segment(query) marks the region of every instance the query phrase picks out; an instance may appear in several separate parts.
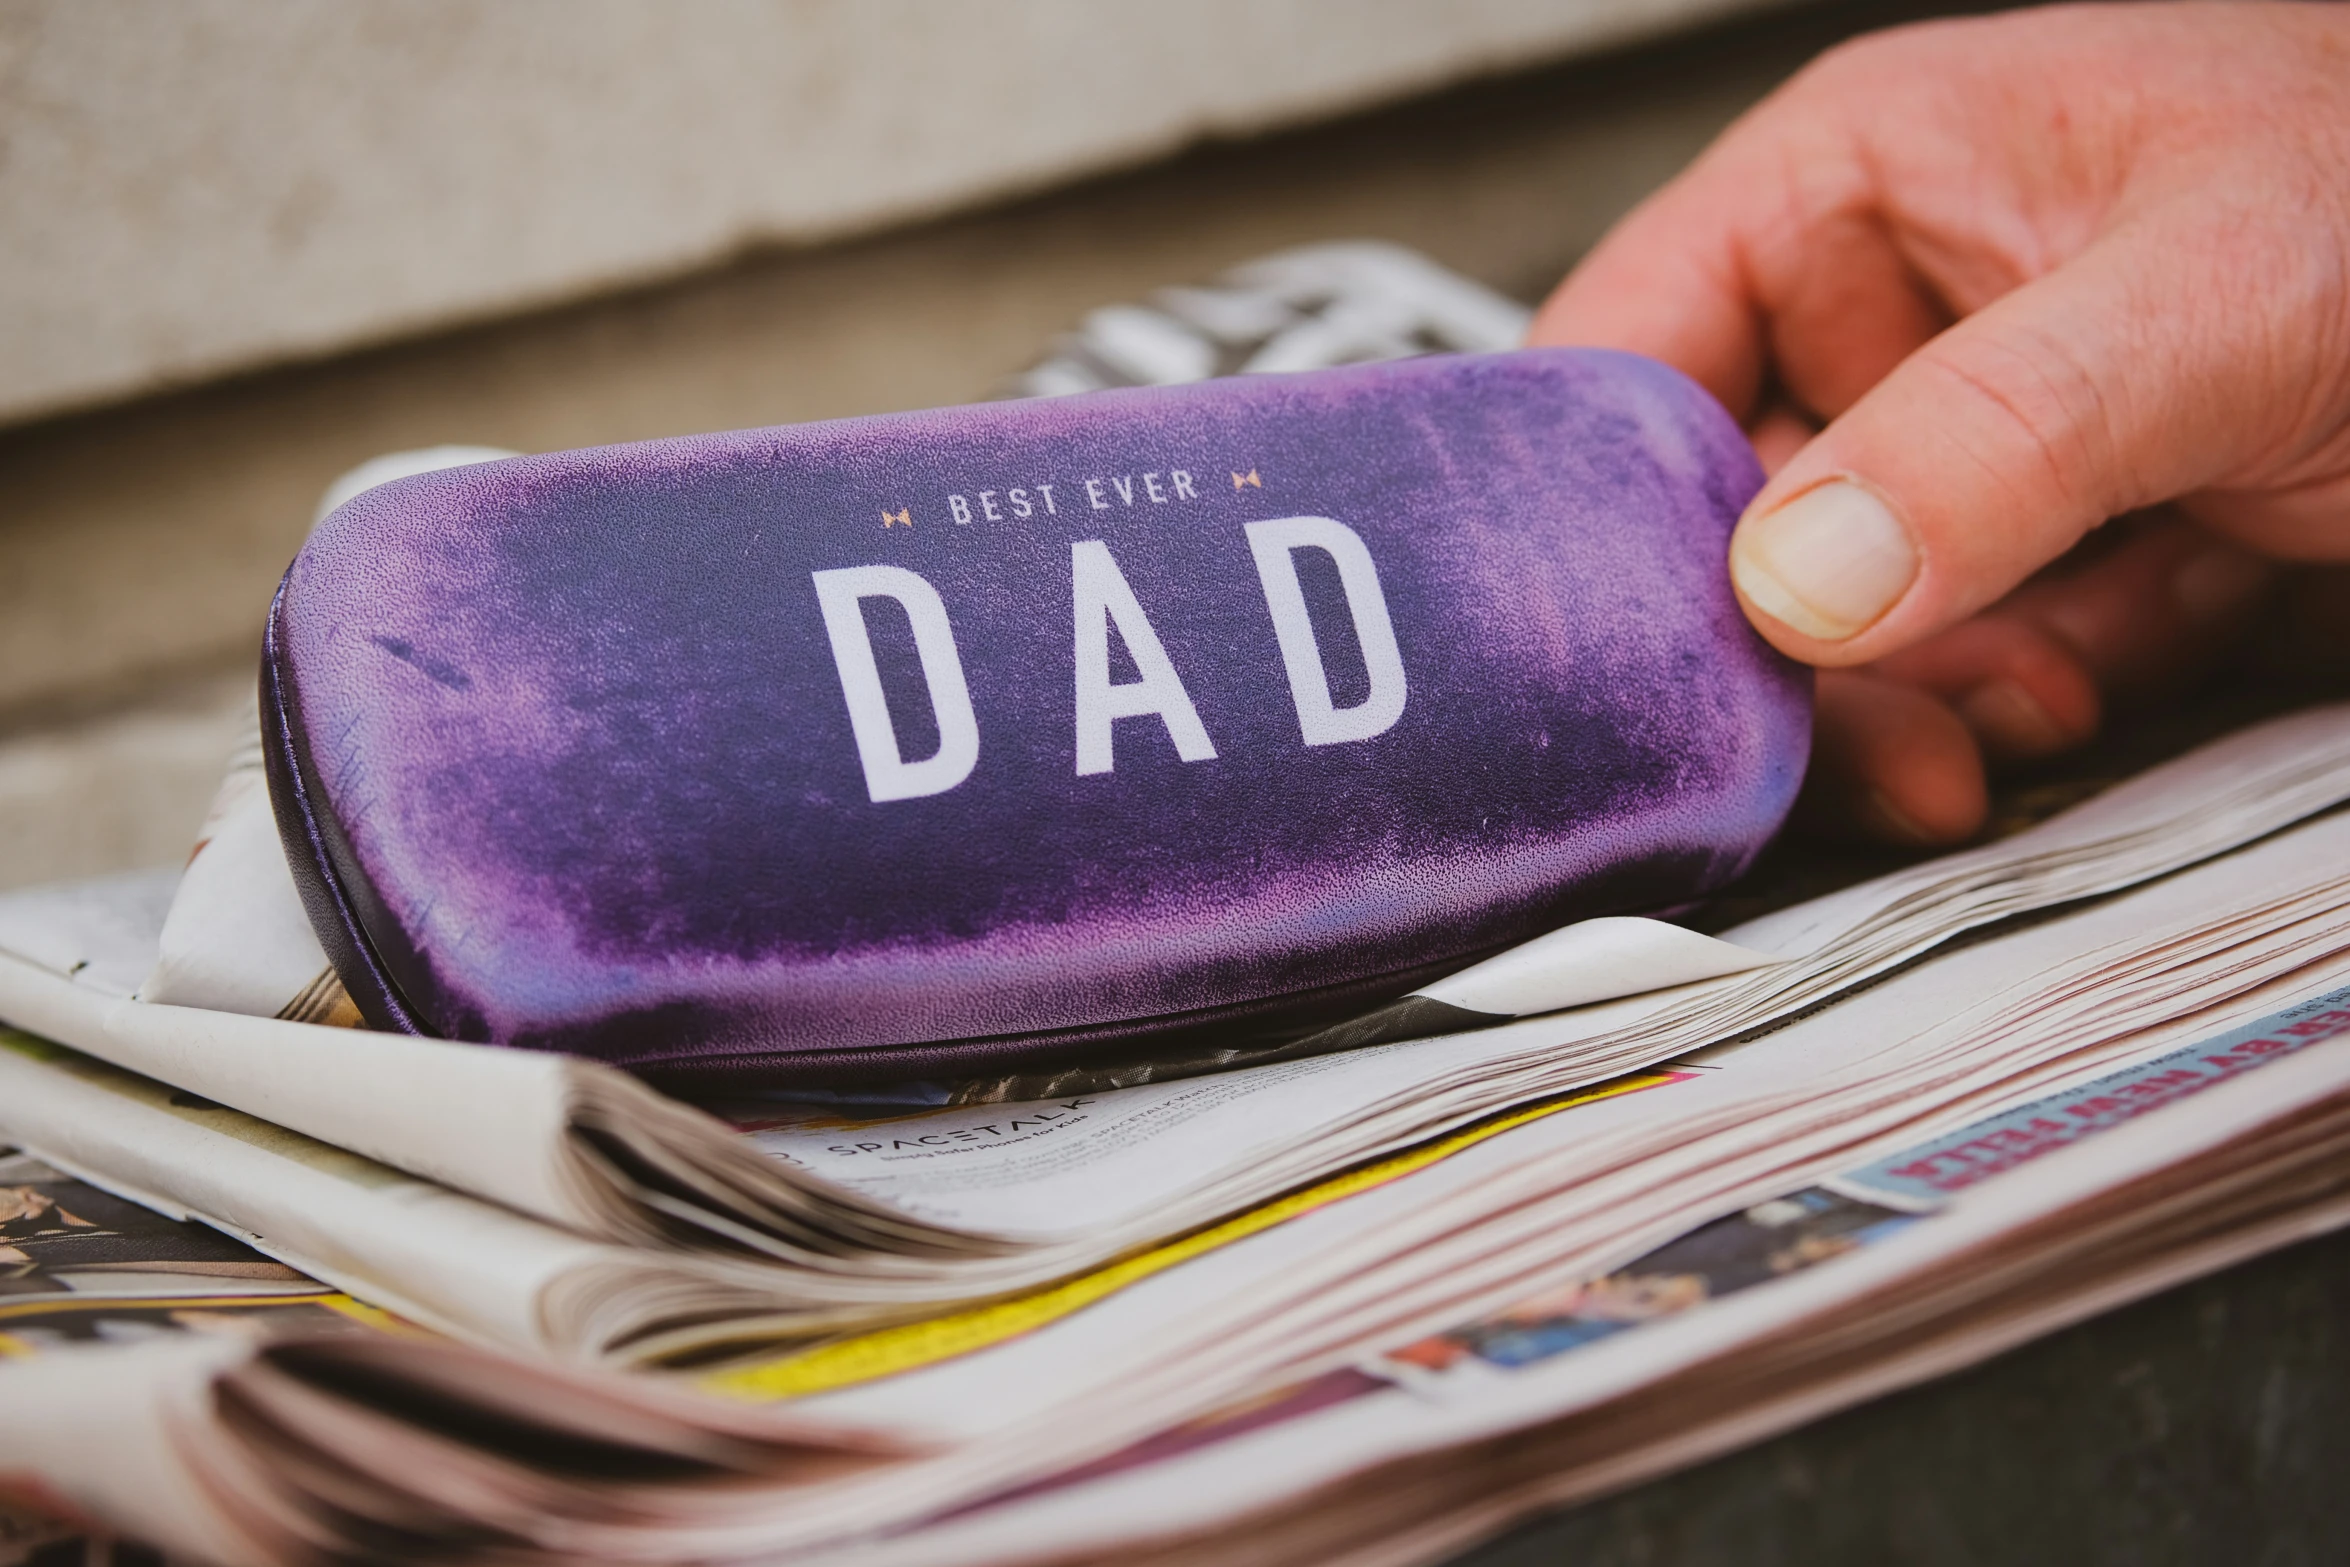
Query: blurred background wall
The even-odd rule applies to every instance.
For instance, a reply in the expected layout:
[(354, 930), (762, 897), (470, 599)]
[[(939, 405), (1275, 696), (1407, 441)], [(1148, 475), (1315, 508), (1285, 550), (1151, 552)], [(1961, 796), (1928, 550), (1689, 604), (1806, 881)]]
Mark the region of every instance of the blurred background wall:
[(1760, 0), (695, 0), (180, 0), (20, 3), (9, 6), (0, 62), (0, 232), (10, 236), (0, 283), (0, 419), (21, 417), (546, 304), (687, 271), (762, 244), (819, 242), (1156, 157), (1208, 136), (1243, 136), (1673, 28)]
[(269, 593), (332, 476), (382, 450), (458, 441), (540, 450), (987, 397), (1085, 312), (1291, 244), (1350, 236), (1399, 240), (1519, 298), (1536, 299), (1611, 222), (1805, 59), (1847, 34), (1939, 8), (1907, 0), (855, 0), (0, 0), (0, 887), (182, 856), (225, 756)]

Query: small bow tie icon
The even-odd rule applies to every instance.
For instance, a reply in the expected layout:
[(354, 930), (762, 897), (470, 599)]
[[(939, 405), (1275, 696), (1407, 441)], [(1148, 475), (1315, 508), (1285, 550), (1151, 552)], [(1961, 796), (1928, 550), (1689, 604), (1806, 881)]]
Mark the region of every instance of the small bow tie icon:
[(1233, 486), (1236, 491), (1245, 486), (1262, 489), (1261, 480), (1257, 471), (1253, 468), (1244, 475), (1236, 471), (1231, 473)]

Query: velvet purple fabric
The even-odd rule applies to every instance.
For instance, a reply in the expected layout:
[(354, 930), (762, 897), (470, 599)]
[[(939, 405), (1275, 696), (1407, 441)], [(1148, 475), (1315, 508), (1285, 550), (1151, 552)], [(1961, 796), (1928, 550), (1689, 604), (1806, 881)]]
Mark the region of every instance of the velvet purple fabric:
[(1698, 387), (1654, 362), (1595, 351), (1533, 350), (841, 421), (524, 458), (408, 478), (360, 495), (326, 520), (292, 565), (272, 614), (263, 676), (279, 817), (315, 923), (372, 1022), (463, 1039), (563, 1049), (712, 1083), (904, 1077), (1046, 1059), (1174, 1028), (1295, 1026), (1370, 1003), (1571, 918), (1685, 905), (1738, 873), (1780, 825), (1807, 760), (1810, 680), (1745, 625), (1722, 569), (1729, 528), (1761, 478), (1741, 431)]

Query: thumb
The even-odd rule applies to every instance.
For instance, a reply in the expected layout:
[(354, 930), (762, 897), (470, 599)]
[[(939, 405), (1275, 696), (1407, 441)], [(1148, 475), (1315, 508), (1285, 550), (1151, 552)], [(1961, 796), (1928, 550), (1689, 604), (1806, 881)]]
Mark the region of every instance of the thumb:
[(1730, 573), (1752, 621), (1781, 650), (1815, 665), (1844, 666), (1875, 660), (1957, 621), (1998, 598), (2109, 517), (2205, 486), (2235, 463), (2246, 433), (2275, 412), (2252, 382), (2266, 357), (2238, 331), (2233, 345), (2198, 322), (2182, 278), (2147, 275), (2174, 246), (2116, 243), (2117, 235), (1959, 322), (1918, 348), (1790, 460), (1749, 506), (1731, 542)]

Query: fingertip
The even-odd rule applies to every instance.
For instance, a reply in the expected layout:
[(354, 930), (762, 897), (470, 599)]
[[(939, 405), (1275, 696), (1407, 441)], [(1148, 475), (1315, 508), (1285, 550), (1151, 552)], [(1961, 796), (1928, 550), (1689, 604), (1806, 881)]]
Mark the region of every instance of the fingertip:
[(2266, 560), (2223, 542), (2216, 541), (2182, 560), (2170, 574), (2169, 589), (2181, 615), (2190, 628), (2229, 627), (2258, 605), (2277, 576), (2277, 568)]
[(2095, 677), (2075, 651), (2040, 628), (2021, 620), (1992, 615), (1949, 634), (1953, 640), (1979, 644), (1979, 667), (1961, 689), (1951, 693), (1953, 705), (1987, 755), (1998, 762), (2032, 760), (2059, 753), (2092, 739), (2102, 722), (2103, 704)]
[(1661, 360), (1695, 380), (1742, 420), (1753, 410), (1763, 382), (1766, 352), (1759, 303), (1752, 299), (1732, 258), (1736, 239), (1703, 201), (1691, 201), (1691, 175), (1684, 175), (1629, 214), (1565, 277), (1538, 309), (1525, 339), (1530, 346), (1581, 346), (1619, 349)]
[(1923, 690), (1866, 674), (1830, 671), (1820, 677), (1812, 764), (1798, 816), (1804, 828), (1827, 837), (1872, 839), (1918, 847), (1942, 847), (1964, 842), (1980, 831), (1989, 813), (1983, 757), (1967, 724), (1945, 704)]
[(1833, 473), (1784, 496), (1756, 502), (1738, 522), (1728, 552), (1729, 575), (1751, 623), (1779, 649), (1806, 662), (1834, 667), (1864, 661), (1858, 639), (1900, 605), (1919, 577), (1924, 562), (1912, 532), (1887, 499), (1863, 481)]
[(2031, 760), (2055, 754), (2083, 741), (2094, 729), (2094, 720), (2060, 717), (2040, 695), (2023, 681), (2002, 678), (1983, 683), (1959, 699), (1955, 710), (1990, 758), (2005, 761)]
[(2026, 616), (2005, 612), (1976, 617), (1870, 666), (1873, 674), (1921, 689), (1943, 701), (1972, 731), (1983, 753), (1997, 762), (2036, 759), (2083, 743), (2095, 734), (2103, 718), (2103, 704), (2095, 676), (2072, 647)]
[(2066, 683), (2079, 685), (2084, 703), (2095, 706), (2099, 691), (2118, 703), (2160, 698), (2203, 669), (2260, 620), (2280, 574), (2276, 566), (2179, 520), (2157, 517), (2125, 525), (2107, 547), (2025, 586), (1982, 620), (2011, 628), (2044, 650), (2017, 670), (2063, 720)]
[(1903, 846), (1936, 847), (1962, 841), (1971, 834), (1971, 830), (1954, 834), (1942, 831), (1912, 815), (1894, 793), (1882, 788), (1869, 788), (1862, 793), (1857, 821), (1868, 837)]

